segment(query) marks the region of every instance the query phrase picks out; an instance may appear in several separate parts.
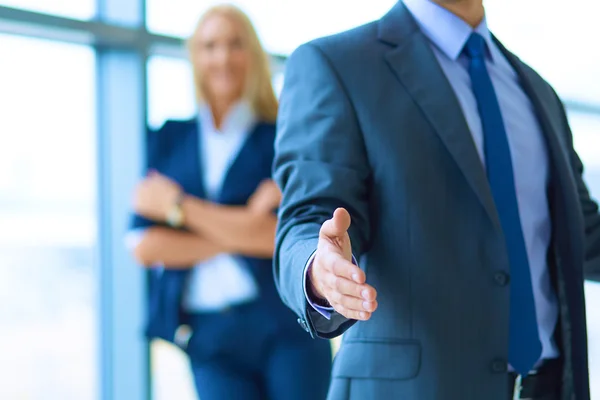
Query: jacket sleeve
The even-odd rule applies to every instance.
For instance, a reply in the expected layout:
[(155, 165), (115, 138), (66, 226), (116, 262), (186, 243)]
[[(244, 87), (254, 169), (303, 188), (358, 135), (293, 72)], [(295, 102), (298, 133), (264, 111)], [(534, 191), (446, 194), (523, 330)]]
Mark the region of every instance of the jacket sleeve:
[(574, 148), (573, 143), (572, 133), (569, 126), (566, 113), (563, 106), (563, 120), (569, 135), (569, 146), (570, 160), (574, 175), (582, 211), (585, 230), (585, 256), (584, 275), (586, 279), (600, 281), (600, 215), (597, 203), (592, 199), (587, 186), (583, 178), (584, 166)]
[(328, 320), (307, 304), (303, 284), (304, 270), (310, 257), (317, 247), (319, 231), (323, 222), (330, 218), (337, 207), (345, 207), (353, 218), (349, 233), (354, 253), (358, 258), (367, 244), (369, 232), (368, 209), (368, 188), (371, 173), (362, 134), (354, 108), (342, 82), (323, 50), (312, 42), (298, 48), (289, 59), (286, 65), (286, 76), (280, 102), (277, 136), (275, 144), (274, 177), (282, 190), (283, 197), (280, 209), (274, 260), (275, 279), (281, 298), (299, 317), (299, 323), (314, 337), (332, 338), (341, 334), (355, 322), (335, 313)]
[(600, 215), (597, 204), (591, 197), (588, 189), (583, 179), (583, 166), (577, 154), (573, 150), (573, 162), (576, 173), (575, 176), (579, 195), (580, 203), (582, 208), (585, 228), (585, 254), (584, 275), (586, 279), (600, 281)]
[[(145, 145), (145, 157), (144, 174), (148, 172), (150, 169), (157, 168), (158, 161), (158, 157), (162, 154), (161, 150), (161, 143), (158, 141), (165, 135), (164, 131), (169, 128), (171, 123), (168, 120), (160, 129), (156, 130), (149, 128), (146, 129)], [(137, 230), (147, 228), (154, 226), (161, 225), (156, 222), (134, 213), (131, 214), (128, 230)]]

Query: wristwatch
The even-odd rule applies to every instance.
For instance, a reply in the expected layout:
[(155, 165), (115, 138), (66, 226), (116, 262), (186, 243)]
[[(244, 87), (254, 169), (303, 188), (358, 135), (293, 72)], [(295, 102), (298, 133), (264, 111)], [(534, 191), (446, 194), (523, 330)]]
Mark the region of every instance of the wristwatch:
[(179, 228), (183, 226), (184, 220), (184, 215), (182, 207), (182, 203), (186, 195), (184, 191), (181, 191), (178, 195), (174, 203), (171, 207), (167, 212), (166, 219), (166, 223), (171, 227), (175, 228)]

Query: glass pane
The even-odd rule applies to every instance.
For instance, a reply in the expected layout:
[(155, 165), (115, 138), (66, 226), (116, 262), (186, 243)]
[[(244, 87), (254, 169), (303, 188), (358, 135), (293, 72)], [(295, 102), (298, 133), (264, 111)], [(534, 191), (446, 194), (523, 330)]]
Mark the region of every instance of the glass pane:
[[(149, 125), (155, 128), (159, 127), (168, 119), (185, 119), (193, 117), (195, 113), (194, 88), (190, 67), (187, 60), (173, 58), (154, 56), (149, 59), (148, 66), (148, 113)], [(196, 396), (191, 373), (186, 355), (180, 350), (167, 342), (155, 340), (150, 347), (152, 394), (154, 400), (195, 400)]]
[[(230, 3), (236, 4), (248, 13), (255, 25), (267, 50), (273, 53), (282, 54), (288, 54), (302, 43), (318, 37), (347, 29), (381, 17), (397, 0), (376, 0), (368, 2), (353, 2), (351, 7), (346, 0), (307, 0), (303, 1), (289, 0), (235, 0)], [(158, 33), (187, 37), (194, 27), (200, 14), (214, 2), (191, 2), (187, 0), (148, 0), (147, 7), (147, 21), (149, 29)]]
[(0, 399), (53, 399), (80, 400), (95, 399), (97, 370), (96, 285), (94, 281), (95, 205), (95, 58), (91, 48), (4, 35), (0, 35), (0, 52), (3, 56), (0, 66), (0, 109), (4, 111), (0, 120), (0, 251), (0, 368), (2, 375)]
[(279, 98), (283, 87), (285, 75), (281, 72), (280, 72), (273, 75), (272, 80), (273, 88), (276, 96)]
[(196, 109), (195, 104), (195, 97), (192, 74), (190, 66), (187, 60), (160, 56), (154, 56), (149, 59), (148, 66), (148, 117), (150, 126), (154, 127), (158, 127), (163, 124), (166, 119), (182, 119), (191, 118), (194, 114)]
[[(596, 199), (600, 199), (600, 115), (571, 112), (569, 116), (576, 149), (585, 166), (585, 179), (592, 194)], [(597, 306), (600, 302), (600, 283), (589, 282), (585, 284), (587, 309), (590, 376), (592, 399), (600, 398), (600, 310)]]
[(154, 340), (150, 348), (151, 354), (151, 366), (152, 396), (153, 400), (197, 400), (197, 397), (187, 355), (177, 347), (165, 341), (159, 340)]
[(513, 51), (545, 77), (563, 97), (600, 104), (600, 82), (597, 78), (600, 70), (600, 52), (593, 50), (597, 48), (597, 39), (600, 35), (600, 26), (597, 22), (597, 0), (574, 0), (567, 2), (559, 0), (486, 0), (485, 4), (491, 28), (509, 49)]
[(63, 0), (59, 1), (41, 0), (0, 0), (0, 5), (5, 6), (29, 10), (44, 13), (79, 19), (90, 19), (95, 15), (96, 9), (96, 0)]
[[(490, 27), (507, 47), (515, 52), (551, 82), (561, 95), (576, 100), (600, 103), (600, 84), (596, 78), (600, 67), (600, 52), (591, 50), (597, 47), (595, 39), (600, 36), (600, 27), (597, 23), (596, 1), (592, 0), (572, 0), (566, 7), (564, 1), (554, 0), (533, 0), (525, 2), (518, 0), (485, 0)], [(246, 10), (254, 22), (268, 51), (281, 54), (288, 54), (300, 44), (314, 38), (347, 29), (378, 18), (386, 12), (396, 1), (392, 0), (378, 0), (367, 2), (353, 2), (351, 6), (345, 0), (308, 0), (300, 2), (293, 0), (237, 0), (232, 2)], [(190, 2), (186, 0), (148, 0), (147, 13), (149, 29), (160, 33), (188, 37), (198, 17), (212, 2)]]

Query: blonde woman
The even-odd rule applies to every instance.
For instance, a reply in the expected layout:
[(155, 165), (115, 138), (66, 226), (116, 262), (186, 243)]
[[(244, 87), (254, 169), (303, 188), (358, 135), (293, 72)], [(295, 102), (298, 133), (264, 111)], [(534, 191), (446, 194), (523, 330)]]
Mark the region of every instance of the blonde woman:
[(292, 312), (283, 305), (276, 291), (272, 274), (272, 259), (276, 219), (274, 212), (280, 201), (280, 191), (270, 179), (274, 145), (277, 104), (271, 83), (267, 56), (248, 17), (233, 6), (216, 6), (202, 16), (189, 42), (189, 51), (193, 68), (199, 106), (198, 117), (188, 121), (169, 121), (158, 131), (148, 133), (148, 175), (138, 186), (134, 198), (135, 212), (132, 234), (136, 239), (132, 246), (135, 257), (151, 270), (148, 337), (174, 341), (179, 326), (188, 325), (193, 332), (184, 348), (189, 355), (199, 397), (203, 400), (231, 399), (316, 400), (325, 399), (330, 377), (331, 351), (328, 342), (311, 339), (299, 326)]

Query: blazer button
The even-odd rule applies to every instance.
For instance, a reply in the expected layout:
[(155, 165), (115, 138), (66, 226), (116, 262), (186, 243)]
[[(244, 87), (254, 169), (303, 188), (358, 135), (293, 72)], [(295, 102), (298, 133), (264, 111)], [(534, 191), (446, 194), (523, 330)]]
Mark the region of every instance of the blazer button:
[(300, 318), (298, 318), (297, 321), (300, 325), (306, 332), (310, 332), (310, 330), (307, 323), (304, 319)]
[(507, 286), (510, 280), (510, 276), (507, 273), (503, 272), (496, 272), (494, 275), (494, 280), (498, 286)]
[(492, 361), (491, 365), (491, 369), (493, 373), (503, 373), (507, 372), (507, 362), (504, 360), (500, 359), (496, 359)]

